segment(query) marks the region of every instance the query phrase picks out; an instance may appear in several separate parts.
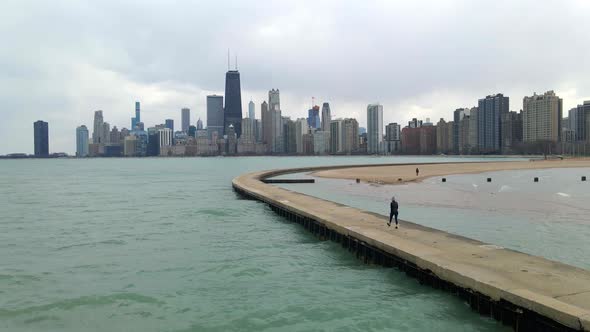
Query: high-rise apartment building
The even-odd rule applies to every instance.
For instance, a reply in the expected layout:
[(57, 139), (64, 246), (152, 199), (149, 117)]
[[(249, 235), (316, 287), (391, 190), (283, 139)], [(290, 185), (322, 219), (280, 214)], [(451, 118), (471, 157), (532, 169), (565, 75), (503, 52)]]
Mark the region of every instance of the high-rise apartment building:
[(515, 151), (523, 141), (523, 115), (522, 110), (520, 113), (514, 112), (508, 112), (502, 116), (502, 153), (506, 154), (510, 153), (514, 153)]
[(336, 154), (341, 153), (343, 149), (343, 129), (344, 119), (336, 119), (331, 121), (330, 126), (330, 154)]
[(302, 118), (298, 118), (295, 123), (296, 129), (295, 140), (296, 138), (296, 153), (299, 154), (303, 154), (304, 152), (304, 145), (303, 136), (309, 133), (308, 119)]
[(209, 95), (207, 98), (207, 130), (209, 139), (213, 139), (213, 133), (217, 133), (217, 137), (223, 137), (224, 133), (224, 117), (223, 100), (223, 96)]
[(261, 121), (262, 131), (261, 135), (262, 139), (262, 143), (267, 145), (267, 148), (270, 152), (272, 149), (272, 145), (271, 147), (272, 142), (271, 135), (272, 126), (271, 117), (268, 105), (265, 100), (261, 105)]
[(389, 123), (385, 128), (385, 141), (386, 147), (385, 152), (390, 154), (399, 153), (401, 150), (401, 126), (396, 123)]
[(271, 151), (273, 153), (286, 153), (283, 148), (285, 147), (283, 129), (284, 131), (282, 112), (278, 107), (277, 109), (277, 104), (275, 104), (275, 108), (269, 111), (270, 117), (270, 128)]
[(199, 118), (197, 121), (196, 126), (196, 130), (202, 130), (203, 128), (203, 121)]
[(471, 150), (469, 143), (470, 118), (470, 113), (464, 115), (460, 121), (459, 126), (458, 124), (459, 130), (459, 140), (458, 147), (459, 149), (457, 153), (460, 154), (469, 154)]
[(111, 143), (110, 142), (110, 124), (107, 122), (103, 122), (103, 126), (101, 135), (102, 141), (102, 143), (107, 144)]
[(330, 130), (331, 114), (330, 106), (328, 102), (324, 102), (322, 106), (321, 117), (321, 130), (327, 132), (331, 131)]
[(358, 122), (354, 119), (346, 118), (348, 119), (336, 119), (331, 121), (330, 128), (330, 154), (349, 154), (356, 153), (359, 148), (359, 142), (358, 135), (359, 129)]
[(541, 141), (559, 142), (561, 138), (562, 122), (562, 99), (557, 96), (553, 91), (548, 91), (541, 95), (537, 95), (535, 92), (533, 96), (525, 96), (523, 99), (523, 141), (526, 143)]
[(424, 126), (419, 128), (420, 136), (420, 155), (426, 155), (435, 154), (436, 150), (436, 126)]
[(509, 98), (504, 96), (503, 94), (498, 94), (494, 95), (490, 95), (478, 100), (478, 147), (480, 152), (500, 152), (501, 146), (501, 120), (502, 114), (508, 113), (509, 109)]
[(313, 142), (314, 154), (318, 155), (322, 155), (326, 154), (330, 152), (330, 132), (328, 131), (317, 131), (313, 133)]
[(284, 144), (283, 153), (288, 154), (295, 154), (297, 151), (297, 146), (296, 139), (297, 135), (296, 130), (296, 125), (295, 121), (293, 121), (288, 117), (283, 117), (282, 121), (283, 125), (283, 142)]
[(255, 105), (253, 101), (251, 100), (248, 105), (248, 117), (251, 119), (255, 119)]
[(575, 108), (570, 111), (569, 115), (570, 127), (574, 132), (575, 141), (580, 142), (590, 142), (590, 101), (584, 101), (583, 104), (579, 105)]
[(35, 157), (47, 157), (49, 154), (49, 148), (48, 123), (41, 120), (37, 120), (39, 121), (34, 122), (34, 153)]
[(342, 147), (345, 154), (350, 154), (357, 153), (359, 148), (359, 125), (356, 119), (346, 118), (344, 121), (342, 129), (344, 130), (342, 135), (343, 141)]
[(479, 122), (478, 117), (479, 111), (478, 107), (474, 107), (470, 109), (469, 124), (468, 138), (467, 140), (469, 149), (467, 153), (479, 153)]
[(89, 132), (86, 126), (82, 125), (76, 128), (76, 156), (79, 157), (87, 157), (89, 154)]
[(109, 143), (112, 144), (120, 144), (121, 142), (121, 134), (116, 126), (114, 126), (111, 130), (109, 136)]
[(251, 144), (256, 142), (256, 123), (255, 119), (249, 117), (247, 118), (243, 118), (241, 128), (242, 126), (242, 136), (240, 137), (240, 141), (242, 142), (249, 143)]
[(190, 109), (188, 108), (182, 108), (181, 111), (181, 129), (184, 133), (188, 133), (189, 128), (190, 124)]
[[(430, 125), (426, 125), (420, 121), (413, 119), (414, 120), (409, 122), (409, 126), (403, 128), (401, 135), (401, 149), (404, 154), (420, 154), (424, 155), (435, 154), (437, 147), (436, 126)], [(418, 125), (418, 127), (412, 126), (413, 125)], [(429, 123), (428, 119), (425, 123)], [(450, 135), (452, 137), (452, 131)]]
[(137, 138), (134, 134), (129, 136), (125, 137), (123, 145), (123, 152), (125, 156), (129, 157), (136, 156)]
[(459, 137), (461, 130), (461, 121), (464, 117), (469, 115), (469, 109), (467, 108), (458, 108), (453, 112), (454, 117), (453, 136), (453, 153), (458, 154), (460, 149), (460, 137)]
[(378, 104), (370, 104), (367, 108), (367, 152), (370, 154), (380, 154), (383, 150), (383, 109), (382, 105)]
[(455, 147), (454, 141), (455, 129), (454, 121), (446, 122), (442, 117), (436, 126), (436, 138), (437, 152), (441, 153), (446, 154), (453, 152)]
[(241, 136), (242, 105), (241, 102), (240, 74), (236, 67), (236, 70), (230, 70), (226, 73), (225, 92), (224, 122), (224, 128), (226, 129), (232, 124), (237, 138)]

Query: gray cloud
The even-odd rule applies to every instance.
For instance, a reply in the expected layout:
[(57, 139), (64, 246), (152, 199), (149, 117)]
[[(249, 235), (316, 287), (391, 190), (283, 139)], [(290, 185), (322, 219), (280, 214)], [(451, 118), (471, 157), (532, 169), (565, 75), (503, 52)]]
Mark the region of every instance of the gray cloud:
[(258, 106), (270, 88), (281, 88), (283, 112), (294, 117), (304, 117), (314, 95), (318, 102), (329, 100), (337, 116), (355, 116), (364, 125), (366, 103), (378, 101), (384, 104), (386, 122), (405, 122), (413, 117), (450, 118), (453, 108), (475, 105), (479, 97), (500, 91), (511, 96), (511, 109), (520, 110), (523, 96), (554, 89), (562, 97), (565, 109), (590, 98), (589, 61), (590, 4), (586, 1), (411, 1), (283, 1), (267, 2), (249, 1), (4, 1), (0, 4), (0, 35), (3, 45), (0, 58), (0, 111), (3, 121), (0, 137), (0, 153), (32, 152), (32, 122), (40, 118), (50, 122), (50, 151), (74, 152), (74, 128), (82, 123), (91, 126), (93, 110), (102, 109), (108, 122), (119, 127), (128, 127), (135, 100), (141, 100), (146, 125), (160, 123), (166, 118), (180, 119), (180, 108), (187, 106), (193, 110), (193, 123), (198, 117), (205, 118), (205, 94), (223, 93), (227, 47), (237, 53), (242, 80), (244, 110), (251, 96)]

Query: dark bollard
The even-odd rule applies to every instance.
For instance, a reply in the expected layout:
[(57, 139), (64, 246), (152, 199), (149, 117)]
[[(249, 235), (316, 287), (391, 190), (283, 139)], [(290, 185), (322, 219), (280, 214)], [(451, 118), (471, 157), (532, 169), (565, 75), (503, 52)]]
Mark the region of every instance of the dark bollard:
[(581, 181), (586, 181), (586, 176), (582, 176), (581, 179)]
[(398, 178), (398, 181), (401, 182), (402, 180), (402, 178)]
[(360, 179), (357, 178), (356, 181), (356, 183), (360, 183)]
[(446, 182), (446, 178), (442, 178), (442, 182)]
[(487, 178), (487, 182), (492, 182), (492, 179), (491, 178)]
[(534, 182), (539, 182), (539, 178), (537, 177), (535, 177), (534, 180)]

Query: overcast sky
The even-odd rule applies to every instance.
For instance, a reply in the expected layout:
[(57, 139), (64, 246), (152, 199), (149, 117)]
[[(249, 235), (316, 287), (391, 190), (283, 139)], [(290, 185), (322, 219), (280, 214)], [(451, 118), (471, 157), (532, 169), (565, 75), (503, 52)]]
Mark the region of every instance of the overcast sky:
[(260, 103), (267, 98), (269, 88), (280, 88), (282, 112), (292, 118), (305, 117), (313, 95), (318, 105), (328, 100), (336, 117), (356, 117), (362, 127), (366, 125), (366, 104), (380, 102), (384, 107), (384, 121), (405, 123), (413, 117), (430, 118), (436, 122), (440, 117), (451, 118), (453, 109), (477, 105), (477, 98), (500, 92), (510, 97), (510, 109), (519, 111), (524, 95), (553, 90), (564, 99), (564, 111), (590, 98), (590, 0), (459, 1), (220, 1), (130, 1), (112, 0), (90, 1), (49, 1), (1, 0), (0, 5), (0, 154), (15, 152), (33, 153), (33, 122), (39, 119), (49, 122), (50, 152), (75, 152), (75, 128), (83, 124), (92, 129), (93, 112), (100, 109), (111, 126), (129, 127), (136, 99), (142, 103), (142, 120), (148, 128), (171, 117), (179, 128), (181, 107), (190, 107), (192, 124), (206, 117), (205, 96), (212, 93), (223, 94), (228, 48), (238, 55), (238, 67), (241, 74), (243, 111), (245, 116), (250, 98), (256, 103), (256, 118), (260, 117)]

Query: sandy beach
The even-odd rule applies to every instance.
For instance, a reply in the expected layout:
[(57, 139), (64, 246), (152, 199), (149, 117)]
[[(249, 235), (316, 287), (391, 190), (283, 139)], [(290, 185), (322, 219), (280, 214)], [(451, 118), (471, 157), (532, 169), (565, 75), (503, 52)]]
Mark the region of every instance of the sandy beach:
[[(520, 170), (558, 168), (590, 167), (590, 158), (582, 159), (550, 160), (521, 161), (515, 162), (479, 162), (428, 164), (423, 164), (392, 166), (358, 167), (318, 171), (311, 174), (314, 176), (328, 178), (351, 179), (359, 179), (364, 182), (394, 184), (408, 182), (418, 182), (429, 177), (459, 174), (478, 173), (494, 171), (511, 170)], [(416, 175), (416, 168), (419, 168), (419, 176)]]

